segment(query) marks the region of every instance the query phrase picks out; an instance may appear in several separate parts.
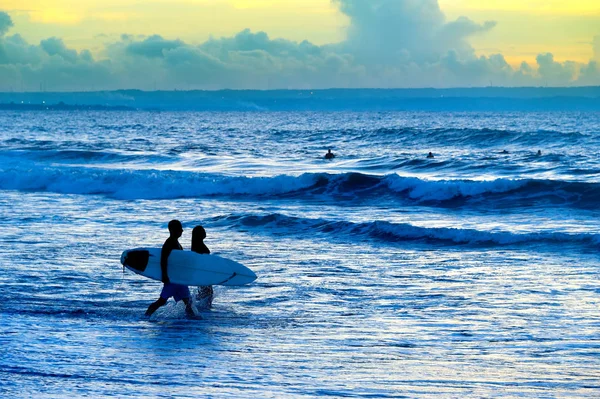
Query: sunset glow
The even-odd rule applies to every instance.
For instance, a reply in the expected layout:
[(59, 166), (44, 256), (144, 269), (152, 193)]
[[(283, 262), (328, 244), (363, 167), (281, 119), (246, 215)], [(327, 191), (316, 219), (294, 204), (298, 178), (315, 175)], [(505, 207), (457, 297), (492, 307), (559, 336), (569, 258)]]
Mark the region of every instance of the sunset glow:
[[(418, 82), (409, 74), (424, 74), (422, 84), (429, 82), (424, 75), (435, 77), (434, 84), (471, 84), (464, 81), (468, 74), (452, 72), (452, 80), (445, 76), (446, 72), (425, 67), (433, 60), (442, 60), (458, 51), (461, 62), (494, 62), (484, 68), (492, 67), (506, 79), (506, 84), (514, 84), (505, 74), (522, 76), (518, 72), (526, 62), (525, 71), (537, 71), (540, 57), (568, 69), (562, 72), (553, 67), (548, 68), (569, 81), (578, 80), (582, 72), (594, 75), (595, 64), (585, 67), (591, 61), (600, 59), (600, 3), (594, 0), (563, 1), (553, 0), (492, 0), (483, 2), (475, 0), (192, 0), (139, 2), (132, 0), (80, 1), (2, 0), (0, 10), (11, 22), (3, 28), (7, 38), (16, 34), (28, 44), (37, 45), (50, 38), (68, 50), (89, 52), (96, 60), (108, 59), (129, 45), (121, 42), (126, 37), (128, 41), (159, 40), (175, 42), (193, 49), (213, 39), (224, 45), (241, 33), (250, 36), (253, 43), (248, 49), (238, 41), (235, 50), (238, 57), (223, 59), (223, 51), (212, 54), (224, 62), (239, 61), (248, 55), (247, 50), (278, 51), (278, 43), (294, 46), (304, 42), (317, 46), (325, 53), (335, 53), (334, 58), (317, 62), (324, 68), (332, 62), (338, 68), (349, 62), (357, 65), (347, 65), (347, 84), (354, 85), (365, 67), (364, 63), (387, 66), (370, 70), (361, 85), (401, 85)], [(276, 55), (278, 61), (261, 62), (262, 67), (273, 66), (284, 76), (289, 76), (285, 68), (315, 70), (314, 60), (296, 59), (288, 51)], [(302, 86), (308, 84), (303, 80), (295, 80), (285, 86)], [(495, 79), (481, 76), (474, 84), (478, 85)], [(514, 70), (502, 72), (504, 63)], [(378, 76), (384, 71), (391, 76)]]

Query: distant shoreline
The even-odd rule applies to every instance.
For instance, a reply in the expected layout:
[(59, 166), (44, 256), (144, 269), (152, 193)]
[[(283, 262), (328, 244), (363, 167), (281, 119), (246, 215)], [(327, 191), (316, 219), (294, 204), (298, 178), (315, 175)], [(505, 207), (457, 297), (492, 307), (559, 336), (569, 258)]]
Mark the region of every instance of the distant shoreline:
[(488, 87), (483, 88), (429, 89), (336, 89), (314, 90), (228, 90), (152, 91), (128, 90), (85, 92), (0, 92), (0, 110), (38, 110), (42, 111), (67, 110), (175, 111), (404, 111), (435, 111), (445, 112), (480, 111), (600, 111), (600, 87), (574, 87), (560, 88), (526, 87), (520, 88)]

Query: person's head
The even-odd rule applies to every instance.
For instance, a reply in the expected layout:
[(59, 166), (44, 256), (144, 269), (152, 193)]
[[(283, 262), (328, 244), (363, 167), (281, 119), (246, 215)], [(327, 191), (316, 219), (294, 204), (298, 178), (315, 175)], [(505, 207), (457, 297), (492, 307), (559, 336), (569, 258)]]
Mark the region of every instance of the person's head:
[(328, 149), (328, 153), (331, 153), (331, 149)]
[(205, 230), (201, 225), (194, 227), (192, 233), (192, 240), (198, 239), (202, 240), (206, 238), (206, 232)]
[(182, 236), (183, 228), (181, 222), (178, 220), (171, 220), (168, 225), (168, 228), (171, 236), (178, 238)]
[(192, 232), (191, 250), (197, 252), (199, 252), (204, 245), (203, 246), (203, 241), (206, 237), (206, 233), (205, 229), (201, 226), (195, 226)]

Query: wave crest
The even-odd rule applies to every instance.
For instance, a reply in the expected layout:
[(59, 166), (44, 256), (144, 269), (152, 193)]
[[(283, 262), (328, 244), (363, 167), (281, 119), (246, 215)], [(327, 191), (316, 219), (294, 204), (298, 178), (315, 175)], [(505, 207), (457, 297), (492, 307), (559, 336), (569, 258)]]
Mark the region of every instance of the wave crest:
[(526, 179), (499, 179), (488, 181), (458, 180), (429, 180), (392, 174), (380, 176), (357, 173), (330, 174), (326, 173), (307, 173), (297, 176), (283, 175), (268, 177), (229, 176), (220, 174), (187, 171), (114, 169), (73, 166), (40, 166), (34, 163), (28, 164), (21, 161), (14, 163), (6, 162), (0, 168), (0, 189), (26, 191), (44, 191), (68, 194), (101, 194), (118, 199), (153, 199), (198, 198), (210, 196), (246, 196), (329, 200), (334, 201), (349, 200), (398, 201), (408, 204), (423, 203), (434, 206), (457, 206), (466, 204), (488, 206), (495, 201), (506, 204), (528, 206), (538, 203), (555, 204), (595, 209), (600, 199), (600, 184)]
[(354, 237), (359, 236), (389, 243), (399, 243), (409, 241), (418, 241), (446, 245), (463, 245), (494, 246), (544, 244), (560, 244), (561, 248), (566, 244), (585, 245), (597, 245), (600, 241), (600, 236), (596, 234), (553, 232), (513, 233), (507, 231), (493, 232), (462, 228), (448, 228), (415, 226), (407, 223), (395, 223), (384, 221), (379, 221), (356, 223), (345, 221), (335, 221), (323, 219), (313, 219), (290, 216), (275, 213), (264, 215), (232, 215), (213, 218), (211, 222), (218, 225), (258, 229), (279, 233), (283, 232), (301, 235), (305, 234), (313, 237), (317, 233), (331, 234), (337, 237)]

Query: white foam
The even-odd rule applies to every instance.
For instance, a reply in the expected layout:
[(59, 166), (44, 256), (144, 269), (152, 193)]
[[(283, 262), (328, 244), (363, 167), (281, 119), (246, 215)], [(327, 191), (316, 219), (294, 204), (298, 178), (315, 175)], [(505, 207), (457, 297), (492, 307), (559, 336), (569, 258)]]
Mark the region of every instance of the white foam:
[(403, 177), (396, 175), (389, 175), (384, 179), (390, 189), (397, 192), (408, 192), (409, 198), (425, 201), (430, 200), (443, 201), (458, 197), (478, 196), (487, 193), (502, 193), (512, 191), (523, 187), (527, 184), (528, 180), (497, 179), (489, 181), (449, 180), (432, 181), (411, 177)]

